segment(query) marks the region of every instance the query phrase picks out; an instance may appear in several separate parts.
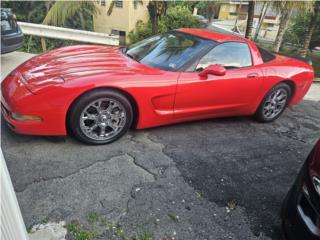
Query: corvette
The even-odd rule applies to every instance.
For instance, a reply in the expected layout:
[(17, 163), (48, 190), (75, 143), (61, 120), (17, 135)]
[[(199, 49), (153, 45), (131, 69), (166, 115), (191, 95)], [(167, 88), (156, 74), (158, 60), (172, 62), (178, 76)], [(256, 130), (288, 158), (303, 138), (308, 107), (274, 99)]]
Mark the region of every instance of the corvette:
[(9, 127), (17, 133), (36, 135), (64, 135), (71, 134), (79, 140), (91, 144), (104, 144), (113, 142), (126, 133), (130, 127), (139, 129), (180, 122), (219, 117), (252, 115), (260, 122), (271, 122), (280, 116), (287, 106), (299, 103), (311, 86), (314, 76), (313, 67), (304, 61), (267, 52), (249, 40), (236, 36), (223, 34), (201, 29), (180, 29), (151, 37), (128, 47), (118, 47), (87, 45), (70, 46), (46, 52), (32, 58), (19, 66), (5, 78), (2, 84), (2, 113)]

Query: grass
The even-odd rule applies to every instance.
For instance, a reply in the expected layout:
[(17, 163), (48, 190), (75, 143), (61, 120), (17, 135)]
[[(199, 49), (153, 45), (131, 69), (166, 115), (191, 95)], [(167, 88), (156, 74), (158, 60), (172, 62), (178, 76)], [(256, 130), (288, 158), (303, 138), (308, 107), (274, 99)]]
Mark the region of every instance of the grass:
[[(147, 231), (145, 231), (141, 234), (136, 235), (131, 237), (127, 235), (123, 228), (120, 224), (114, 223), (109, 221), (104, 217), (95, 212), (92, 212), (87, 215), (87, 222), (93, 227), (97, 224), (101, 226), (107, 228), (105, 229), (112, 233), (120, 240), (153, 240), (153, 234)], [(85, 229), (77, 222), (73, 222), (75, 223), (68, 224), (67, 227), (68, 232), (73, 236), (75, 240), (93, 240), (97, 235), (94, 231), (90, 231), (86, 229)]]
[(143, 233), (143, 234), (136, 237), (133, 237), (132, 240), (153, 240), (153, 235), (150, 233), (146, 231)]
[(97, 213), (93, 212), (91, 213), (89, 213), (87, 217), (87, 219), (88, 223), (93, 224), (99, 221), (99, 217)]
[(67, 224), (67, 231), (73, 236), (75, 240), (92, 240), (96, 237), (96, 233), (92, 231), (85, 229), (78, 223), (69, 223), (71, 224)]

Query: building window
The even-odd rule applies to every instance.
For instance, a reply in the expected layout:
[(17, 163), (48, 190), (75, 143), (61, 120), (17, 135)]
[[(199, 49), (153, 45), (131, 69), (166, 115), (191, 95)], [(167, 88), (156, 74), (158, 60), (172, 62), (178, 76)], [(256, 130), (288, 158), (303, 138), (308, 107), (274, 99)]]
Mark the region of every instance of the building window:
[(101, 0), (100, 2), (101, 6), (106, 6), (106, 0)]
[(115, 7), (122, 8), (123, 8), (123, 1), (122, 0), (118, 0), (116, 1), (115, 2)]
[(236, 12), (236, 6), (234, 5), (230, 5), (230, 10), (228, 10), (232, 13)]

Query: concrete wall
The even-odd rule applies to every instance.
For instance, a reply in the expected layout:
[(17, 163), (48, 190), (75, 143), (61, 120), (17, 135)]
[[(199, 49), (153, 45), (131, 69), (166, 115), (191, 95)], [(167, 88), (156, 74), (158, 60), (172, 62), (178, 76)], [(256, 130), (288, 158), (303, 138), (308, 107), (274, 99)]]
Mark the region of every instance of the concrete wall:
[(106, 6), (102, 6), (100, 1), (97, 5), (99, 12), (93, 19), (94, 31), (99, 32), (111, 34), (111, 30), (124, 31), (127, 37), (130, 31), (134, 29), (138, 20), (141, 20), (145, 22), (148, 21), (149, 17), (148, 9), (147, 8), (149, 0), (144, 0), (142, 5), (138, 3), (135, 8), (133, 1), (123, 1), (123, 8), (119, 8), (114, 6), (113, 10), (110, 16), (108, 16), (107, 12), (111, 4), (111, 0), (106, 0)]

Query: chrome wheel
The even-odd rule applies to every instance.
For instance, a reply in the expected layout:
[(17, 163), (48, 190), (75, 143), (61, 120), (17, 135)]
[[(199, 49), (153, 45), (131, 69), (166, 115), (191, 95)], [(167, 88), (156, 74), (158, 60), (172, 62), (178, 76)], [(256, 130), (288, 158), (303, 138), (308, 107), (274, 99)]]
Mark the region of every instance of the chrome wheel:
[(89, 138), (94, 140), (103, 141), (110, 139), (119, 133), (124, 127), (126, 123), (127, 119), (126, 112), (124, 106), (118, 101), (114, 99), (108, 98), (100, 98), (90, 103), (85, 107), (80, 116), (80, 127), (83, 133)]
[(288, 98), (288, 94), (286, 90), (282, 88), (280, 88), (271, 93), (268, 97), (264, 104), (262, 114), (263, 112), (263, 116), (267, 119), (272, 119), (278, 116), (283, 111), (286, 106)]

